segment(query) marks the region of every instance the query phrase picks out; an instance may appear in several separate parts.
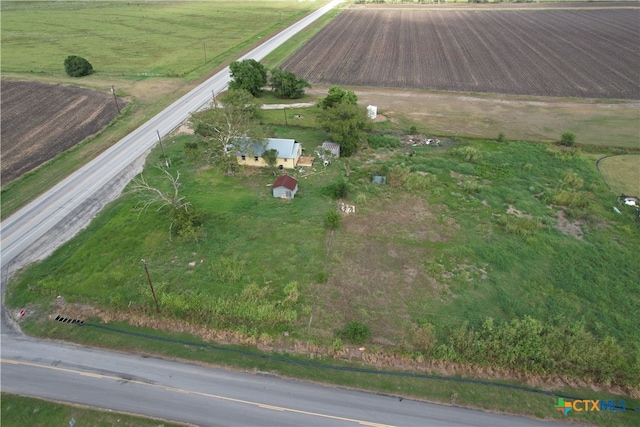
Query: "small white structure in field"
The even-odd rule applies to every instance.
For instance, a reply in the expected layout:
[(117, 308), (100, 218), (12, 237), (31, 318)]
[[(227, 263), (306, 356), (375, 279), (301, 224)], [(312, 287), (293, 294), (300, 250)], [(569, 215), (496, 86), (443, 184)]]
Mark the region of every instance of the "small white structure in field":
[(371, 105), (367, 106), (367, 114), (369, 118), (373, 120), (374, 119), (377, 117), (377, 106), (376, 106)]
[(348, 205), (344, 203), (341, 203), (340, 207), (341, 211), (347, 214), (351, 213), (355, 213), (356, 209), (355, 205)]

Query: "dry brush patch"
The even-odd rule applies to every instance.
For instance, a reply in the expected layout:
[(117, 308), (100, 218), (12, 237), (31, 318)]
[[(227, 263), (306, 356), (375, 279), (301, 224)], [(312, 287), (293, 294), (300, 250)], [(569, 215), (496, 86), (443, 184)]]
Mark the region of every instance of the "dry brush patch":
[(638, 73), (640, 58), (637, 46), (637, 23), (640, 18), (640, 8), (618, 8), (615, 4), (609, 7), (555, 9), (479, 10), (448, 10), (425, 8), (355, 8), (344, 12), (284, 63), (283, 67), (317, 84), (331, 84), (531, 95), (600, 98), (639, 99)]
[(1, 170), (3, 183), (7, 183), (53, 158), (58, 154), (72, 147), (103, 129), (118, 114), (112, 94), (75, 87), (58, 85), (48, 85), (34, 82), (12, 81), (2, 80), (1, 85), (1, 107), (2, 111), (1, 122), (2, 157)]

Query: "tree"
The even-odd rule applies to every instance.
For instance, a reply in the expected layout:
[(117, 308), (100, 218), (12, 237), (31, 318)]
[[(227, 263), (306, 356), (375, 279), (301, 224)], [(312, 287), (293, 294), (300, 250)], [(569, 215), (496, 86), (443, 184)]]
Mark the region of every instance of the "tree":
[(93, 69), (91, 64), (84, 58), (75, 55), (71, 55), (64, 60), (64, 64), (65, 70), (68, 75), (72, 77), (80, 77), (88, 75), (92, 73)]
[(370, 128), (370, 122), (366, 110), (356, 104), (346, 103), (340, 103), (335, 106), (327, 109), (319, 115), (320, 122), (329, 133), (333, 141), (340, 144), (340, 148), (341, 156), (348, 157), (354, 154), (360, 146), (360, 142), (364, 137), (365, 132)]
[(340, 104), (344, 104), (357, 105), (358, 98), (354, 91), (347, 91), (339, 86), (333, 86), (329, 89), (327, 97), (319, 99), (316, 105), (324, 110), (332, 108)]
[(256, 97), (260, 95), (262, 89), (267, 83), (267, 71), (264, 65), (253, 59), (247, 59), (242, 61), (235, 61), (230, 64), (230, 73), (233, 80), (229, 84), (229, 89), (244, 89)]
[(153, 205), (158, 205), (158, 211), (167, 206), (170, 207), (171, 222), (169, 228), (170, 234), (175, 231), (180, 237), (197, 240), (202, 237), (203, 233), (199, 223), (199, 218), (190, 202), (187, 201), (184, 196), (180, 196), (179, 192), (180, 182), (179, 184), (180, 174), (178, 170), (175, 177), (167, 170), (157, 165), (154, 166), (159, 170), (162, 171), (164, 175), (171, 183), (172, 191), (166, 191), (151, 185), (142, 174), (132, 181), (129, 192), (136, 193), (140, 196), (140, 201), (136, 204), (136, 208), (143, 212)]
[(217, 164), (225, 168), (229, 174), (234, 171), (237, 164), (235, 152), (244, 150), (254, 142), (262, 140), (265, 132), (258, 125), (256, 115), (260, 108), (260, 104), (247, 90), (228, 90), (221, 98), (221, 104), (212, 105), (212, 108), (203, 111), (192, 113), (190, 120), (195, 133), (198, 138), (196, 145), (192, 143), (185, 147), (185, 153), (189, 159), (194, 159), (197, 163), (208, 164)]
[(301, 77), (299, 79), (293, 72), (285, 71), (279, 68), (274, 68), (271, 72), (269, 83), (276, 97), (280, 98), (293, 99), (303, 97), (305, 88), (310, 88), (311, 86), (307, 80)]
[(263, 152), (262, 157), (267, 164), (274, 173), (275, 175), (277, 161), (277, 157), (278, 151), (275, 149), (270, 149)]
[(571, 147), (575, 146), (575, 142), (576, 138), (574, 134), (570, 132), (566, 132), (562, 134), (561, 139), (559, 143), (564, 146)]

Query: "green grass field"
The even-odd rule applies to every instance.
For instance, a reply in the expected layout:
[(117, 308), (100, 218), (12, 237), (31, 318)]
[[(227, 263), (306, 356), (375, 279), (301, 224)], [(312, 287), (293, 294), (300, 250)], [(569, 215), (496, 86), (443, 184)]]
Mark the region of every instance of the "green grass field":
[(193, 78), (227, 60), (241, 48), (253, 44), (261, 38), (294, 21), (318, 6), (316, 3), (290, 0), (268, 1), (143, 1), (134, 2), (114, 1), (25, 2), (21, 1), (1, 2), (2, 72), (57, 74), (64, 75), (63, 61), (69, 55), (78, 55), (88, 59), (96, 73), (140, 79), (151, 76), (167, 76)]
[(622, 194), (639, 197), (640, 193), (640, 156), (636, 154), (623, 155), (608, 157), (600, 161), (599, 168), (603, 177), (613, 192), (619, 195)]
[(151, 427), (170, 426), (184, 426), (184, 424), (171, 423), (161, 420), (135, 416), (111, 411), (101, 411), (78, 406), (10, 394), (3, 392), (0, 398), (2, 411), (2, 424), (6, 427), (21, 427), (26, 425), (34, 427), (67, 426), (73, 418), (77, 426), (112, 426), (116, 425), (126, 427), (131, 426), (142, 427), (147, 426)]

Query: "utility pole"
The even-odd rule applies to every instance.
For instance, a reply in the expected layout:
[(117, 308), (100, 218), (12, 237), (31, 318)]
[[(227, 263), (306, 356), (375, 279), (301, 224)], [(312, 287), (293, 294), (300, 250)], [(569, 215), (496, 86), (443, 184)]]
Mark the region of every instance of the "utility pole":
[(160, 145), (165, 162), (165, 166), (168, 168), (169, 166), (167, 158), (165, 154), (161, 139), (159, 132), (159, 130), (157, 130), (157, 134)]
[(113, 85), (111, 85), (111, 90), (114, 97), (115, 104), (118, 111), (118, 114), (120, 114), (120, 110), (117, 99), (115, 92), (115, 90)]
[(148, 270), (147, 262), (144, 258), (140, 261), (144, 264), (144, 266), (146, 273), (153, 297), (156, 307), (157, 314), (158, 313), (160, 313), (159, 305), (158, 304), (154, 289), (151, 281), (150, 274)]
[(286, 111), (286, 107), (283, 107), (284, 116), (285, 122), (285, 126), (288, 126)]

